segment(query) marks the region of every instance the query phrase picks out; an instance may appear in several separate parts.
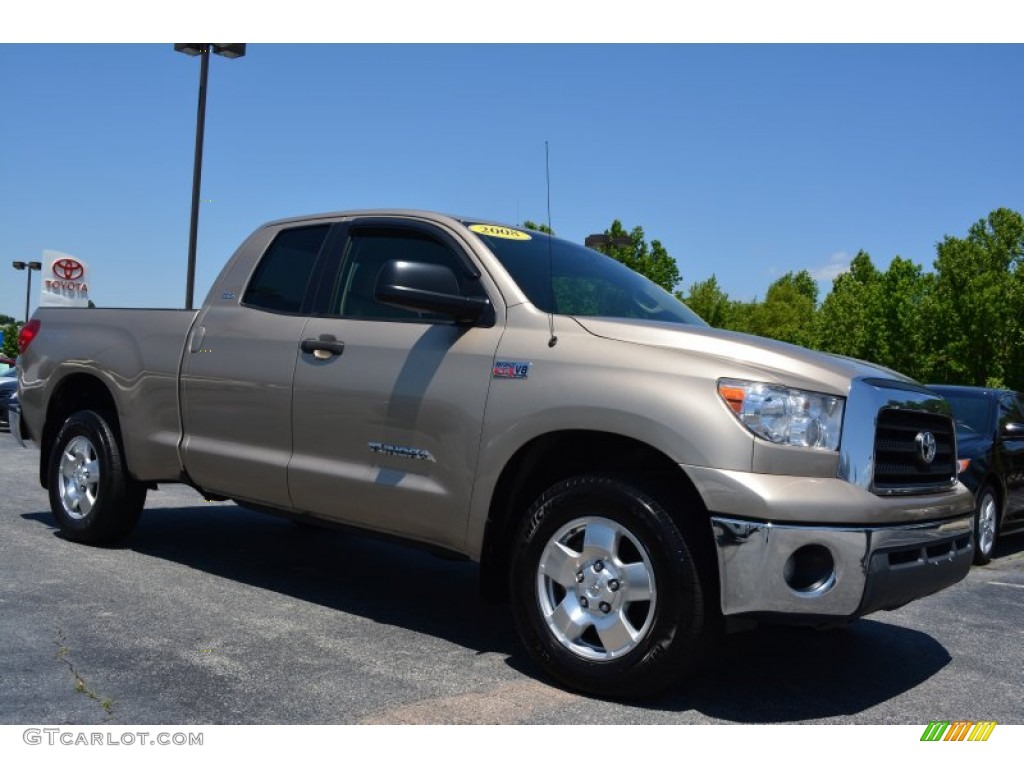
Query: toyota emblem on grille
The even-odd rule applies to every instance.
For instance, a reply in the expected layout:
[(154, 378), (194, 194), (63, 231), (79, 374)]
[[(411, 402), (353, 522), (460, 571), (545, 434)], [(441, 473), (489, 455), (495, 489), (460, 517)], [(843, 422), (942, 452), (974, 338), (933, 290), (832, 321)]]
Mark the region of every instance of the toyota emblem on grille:
[(67, 280), (75, 280), (81, 277), (84, 272), (84, 268), (77, 260), (69, 258), (62, 258), (54, 262), (52, 266), (52, 271), (57, 278)]
[(925, 464), (931, 464), (935, 458), (937, 447), (935, 437), (931, 432), (925, 431), (917, 434), (915, 438), (915, 443), (919, 459)]

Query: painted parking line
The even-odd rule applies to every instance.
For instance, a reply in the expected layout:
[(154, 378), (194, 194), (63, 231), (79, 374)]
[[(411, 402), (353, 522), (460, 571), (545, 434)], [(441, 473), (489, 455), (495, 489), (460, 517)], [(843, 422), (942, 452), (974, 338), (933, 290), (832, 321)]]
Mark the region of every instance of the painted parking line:
[(1004, 586), (1021, 589), (1024, 589), (1024, 584), (1007, 583), (1005, 582), (990, 581), (985, 583), (1000, 586)]

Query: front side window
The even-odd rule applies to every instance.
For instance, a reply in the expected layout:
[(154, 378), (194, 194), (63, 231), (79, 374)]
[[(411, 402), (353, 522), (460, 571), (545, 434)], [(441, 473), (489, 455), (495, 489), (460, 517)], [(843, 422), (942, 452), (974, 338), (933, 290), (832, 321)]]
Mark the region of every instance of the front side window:
[(328, 225), (319, 225), (284, 230), (277, 235), (262, 257), (256, 268), (243, 296), (242, 304), (254, 308), (283, 313), (299, 313), (321, 247), (329, 229)]
[(332, 313), (346, 318), (416, 322), (451, 322), (451, 318), (441, 314), (407, 309), (376, 301), (375, 292), (378, 277), (384, 265), (391, 260), (442, 265), (452, 270), (458, 282), (461, 295), (487, 298), (479, 280), (465, 275), (465, 268), (456, 255), (444, 244), (424, 234), (412, 231), (376, 228), (355, 230), (350, 237)]

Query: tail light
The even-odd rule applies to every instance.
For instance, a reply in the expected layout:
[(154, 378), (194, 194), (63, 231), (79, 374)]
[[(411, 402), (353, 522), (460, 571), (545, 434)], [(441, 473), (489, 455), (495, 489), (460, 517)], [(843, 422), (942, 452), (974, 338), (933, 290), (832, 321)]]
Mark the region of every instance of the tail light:
[(41, 326), (40, 320), (36, 319), (30, 319), (20, 330), (18, 336), (18, 344), (19, 354), (23, 354), (37, 335)]

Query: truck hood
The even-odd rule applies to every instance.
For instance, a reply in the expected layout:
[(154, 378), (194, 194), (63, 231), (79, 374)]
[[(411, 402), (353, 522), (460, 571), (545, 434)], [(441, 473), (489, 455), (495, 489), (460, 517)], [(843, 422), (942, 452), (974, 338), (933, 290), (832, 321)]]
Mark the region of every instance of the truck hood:
[[(850, 381), (856, 378), (884, 378), (912, 384), (918, 383), (895, 371), (863, 361), (811, 350), (795, 345), (749, 334), (691, 325), (593, 317), (573, 317), (582, 328), (594, 336), (630, 343), (676, 350), (745, 365), (761, 372), (765, 380), (796, 386), (811, 386), (820, 392), (823, 384), (836, 394), (846, 394)], [(805, 382), (795, 382), (796, 377)]]

